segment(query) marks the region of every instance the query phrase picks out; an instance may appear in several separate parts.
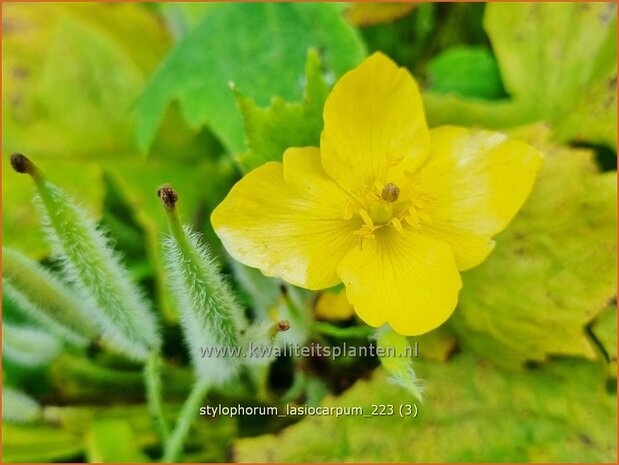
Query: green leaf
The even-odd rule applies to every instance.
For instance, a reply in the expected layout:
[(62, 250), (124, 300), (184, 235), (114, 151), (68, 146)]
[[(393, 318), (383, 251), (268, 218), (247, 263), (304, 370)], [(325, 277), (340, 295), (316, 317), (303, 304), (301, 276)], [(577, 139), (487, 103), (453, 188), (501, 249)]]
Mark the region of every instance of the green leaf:
[[(167, 43), (165, 32), (155, 17), (140, 5), (126, 4), (111, 9), (108, 5), (82, 4), (12, 4), (2, 9), (6, 26), (3, 35), (2, 99), (3, 151), (7, 155), (15, 151), (32, 154), (51, 177), (66, 181), (69, 192), (87, 203), (96, 219), (100, 216), (103, 197), (101, 169), (90, 161), (98, 157), (108, 158), (126, 155), (133, 147), (133, 109), (146, 74), (152, 70), (162, 55)], [(35, 211), (31, 203), (33, 188), (25, 179), (19, 180), (3, 161), (2, 180), (2, 193), (5, 200), (2, 211), (4, 243), (16, 246), (37, 259), (50, 253), (37, 226)]]
[[(147, 27), (139, 42), (134, 41), (134, 34), (118, 35), (108, 29), (102, 28), (69, 9), (60, 8), (49, 12), (58, 14), (51, 26), (43, 28), (41, 50), (30, 58), (39, 65), (24, 64), (18, 55), (20, 41), (28, 41), (30, 37), (19, 37), (22, 29), (18, 28), (17, 37), (9, 37), (7, 48), (8, 59), (13, 74), (23, 66), (27, 66), (23, 80), (8, 76), (15, 87), (13, 97), (4, 104), (3, 130), (11, 136), (3, 141), (3, 150), (17, 151), (50, 157), (72, 158), (89, 156), (112, 157), (125, 154), (133, 147), (133, 119), (131, 113), (145, 80), (145, 71), (135, 60), (140, 54), (130, 52), (124, 45), (125, 41), (152, 45), (156, 39), (148, 36), (149, 32)], [(18, 21), (24, 15), (26, 31), (42, 20), (34, 9), (15, 10)], [(126, 20), (130, 18), (141, 24), (142, 15), (149, 16), (138, 7), (124, 11)], [(100, 9), (96, 9), (90, 13), (96, 15)], [(107, 25), (115, 24), (109, 19)]]
[(137, 445), (135, 436), (130, 425), (126, 420), (116, 419), (103, 419), (94, 422), (85, 438), (87, 461), (93, 463), (111, 463), (115, 462), (128, 463), (136, 462), (141, 463), (149, 461), (147, 456), (143, 453)]
[(288, 100), (300, 99), (304, 64), (308, 49), (312, 47), (323, 51), (326, 65), (338, 76), (358, 63), (364, 55), (363, 47), (356, 32), (342, 20), (340, 4), (295, 3), (228, 3), (218, 5), (207, 12), (203, 21), (174, 48), (147, 86), (138, 108), (139, 118), (137, 137), (140, 148), (145, 151), (151, 144), (167, 107), (171, 101), (178, 100), (187, 120), (192, 127), (208, 126), (230, 152), (239, 154), (243, 149), (243, 124), (241, 116), (235, 107), (235, 99), (228, 87), (230, 80), (245, 94), (254, 98), (259, 105), (266, 105), (273, 94)]
[[(114, 405), (94, 406), (90, 405), (59, 407), (46, 407), (46, 417), (67, 431), (75, 435), (74, 441), (84, 448), (84, 442), (86, 434), (96, 422), (119, 421), (128, 425), (133, 433), (136, 446), (143, 450), (156, 451), (160, 446), (158, 436), (146, 405), (121, 403)], [(193, 462), (226, 462), (232, 437), (237, 435), (237, 423), (234, 418), (221, 417), (207, 421), (197, 421), (193, 426), (186, 448), (192, 452)], [(178, 403), (165, 404), (165, 417), (171, 419), (178, 414), (180, 407)], [(36, 454), (38, 445), (35, 436), (30, 446)], [(38, 442), (45, 448), (45, 438), (41, 438)], [(37, 461), (33, 459), (24, 461)], [(190, 387), (190, 383), (184, 387)]]
[(533, 114), (546, 116), (552, 121), (557, 121), (566, 114), (587, 88), (616, 66), (616, 48), (610, 49), (611, 43), (616, 43), (616, 6), (612, 4), (553, 4), (547, 3), (527, 4), (514, 4), (487, 5), (484, 25), (489, 35), (500, 65), (506, 89), (513, 97), (526, 103)]
[(507, 99), (491, 100), (469, 99), (453, 94), (439, 94), (425, 91), (422, 95), (428, 123), (432, 127), (449, 124), (455, 124), (469, 126), (481, 126), (487, 128), (501, 129), (521, 126), (532, 121), (526, 109), (517, 108), (512, 101)]
[(505, 92), (502, 86), (498, 65), (491, 51), (486, 47), (456, 46), (448, 49), (439, 54), (428, 63), (428, 77), (430, 81), (429, 91), (441, 94), (455, 93), (465, 97), (475, 97), (483, 99), (495, 99), (505, 96)]
[(555, 138), (560, 141), (581, 141), (606, 144), (616, 148), (616, 62), (617, 58), (616, 39), (616, 4), (610, 3), (495, 3), (487, 5), (484, 24), (497, 59), (505, 87), (512, 99), (498, 104), (486, 104), (429, 93), (425, 100), (430, 124), (435, 125), (447, 123), (466, 124), (482, 124), (487, 127), (500, 128), (541, 120), (549, 121), (556, 131)]
[(495, 249), (484, 264), (464, 274), (459, 306), (449, 323), (458, 336), (461, 345), (506, 366), (518, 366), (527, 360), (544, 361), (549, 355), (562, 354), (593, 357), (595, 353), (584, 328), (606, 305), (616, 290), (616, 172), (599, 173), (590, 151), (557, 147), (536, 139), (534, 133), (529, 132), (529, 142), (534, 143), (546, 156), (532, 193), (521, 211), (505, 231), (497, 236)]
[(239, 156), (239, 164), (245, 171), (249, 171), (269, 161), (281, 161), (284, 152), (288, 147), (320, 146), (320, 134), (323, 125), (322, 116), (323, 108), (329, 89), (320, 70), (320, 58), (316, 51), (312, 50), (307, 56), (305, 94), (302, 102), (289, 103), (278, 97), (273, 98), (269, 108), (260, 108), (253, 99), (244, 97), (241, 91), (235, 92), (239, 108), (243, 116), (247, 143), (249, 150)]
[(209, 2), (157, 2), (155, 4), (160, 10), (168, 26), (177, 40), (184, 38), (192, 30), (199, 25), (206, 13), (215, 5)]
[(616, 455), (616, 397), (605, 390), (603, 367), (586, 361), (568, 359), (556, 362), (544, 369), (521, 373), (504, 372), (461, 352), (448, 364), (436, 364), (420, 361), (416, 365), (419, 376), (427, 381), (426, 402), (420, 406), (418, 418), (399, 417), (399, 405), (413, 405), (414, 398), (389, 382), (381, 369), (368, 381), (360, 381), (340, 397), (327, 397), (324, 406), (363, 407), (365, 414), (372, 414), (372, 404), (394, 405), (394, 416), (363, 418), (356, 416), (310, 416), (278, 434), (236, 440), (233, 460), (241, 462), (559, 462), (614, 462)]
[(40, 462), (47, 463), (57, 461), (75, 460), (83, 452), (83, 444), (79, 436), (58, 428), (47, 426), (26, 426), (3, 423), (2, 428), (2, 460), (6, 463), (29, 462)]

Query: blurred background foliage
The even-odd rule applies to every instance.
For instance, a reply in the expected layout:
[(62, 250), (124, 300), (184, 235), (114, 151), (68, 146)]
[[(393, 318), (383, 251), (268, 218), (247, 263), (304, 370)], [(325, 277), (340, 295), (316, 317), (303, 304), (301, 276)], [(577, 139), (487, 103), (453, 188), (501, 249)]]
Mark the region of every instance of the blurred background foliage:
[[(75, 197), (110, 233), (134, 277), (155, 301), (164, 326), (166, 365), (164, 372), (165, 408), (172, 418), (192, 383), (173, 298), (167, 293), (158, 244), (167, 226), (154, 190), (167, 181), (179, 190), (181, 217), (201, 232), (225, 265), (239, 298), (254, 316), (290, 317), (298, 340), (367, 345), (368, 330), (356, 320), (338, 288), (316, 295), (295, 290), (307, 313), (289, 316), (279, 282), (229, 260), (209, 225), (209, 213), (242, 174), (269, 160), (278, 160), (287, 146), (318, 145), (324, 100), (336, 79), (377, 49), (412, 71), (422, 87), (429, 125), (462, 124), (503, 130), (540, 148), (547, 156), (533, 193), (511, 226), (497, 238), (497, 248), (484, 265), (465, 273), (459, 307), (447, 325), (419, 339), (418, 375), (427, 381), (427, 398), (417, 418), (200, 418), (194, 425), (184, 458), (188, 461), (606, 461), (616, 461), (616, 44), (616, 4), (608, 3), (209, 4), (189, 3), (120, 4), (3, 4), (2, 60), (3, 98), (2, 216), (3, 242), (54, 268), (32, 201), (33, 185), (9, 169), (8, 154), (17, 151), (29, 154), (53, 180)], [(3, 295), (3, 461), (145, 461), (158, 456), (160, 447), (145, 402), (140, 369), (123, 359), (91, 349), (83, 353), (69, 350), (53, 336), (22, 316), (17, 304)], [(376, 360), (322, 359), (277, 360), (256, 387), (242, 381), (209, 397), (209, 404), (282, 405), (286, 402), (348, 406), (414, 402), (405, 391), (389, 383)]]

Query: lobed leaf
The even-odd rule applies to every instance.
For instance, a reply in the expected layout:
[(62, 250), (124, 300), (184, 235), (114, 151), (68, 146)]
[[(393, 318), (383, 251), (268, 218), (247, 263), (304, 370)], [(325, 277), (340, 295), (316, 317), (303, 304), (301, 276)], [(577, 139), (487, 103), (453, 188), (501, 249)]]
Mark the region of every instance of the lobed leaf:
[(239, 156), (239, 164), (243, 170), (247, 172), (269, 161), (281, 161), (284, 151), (290, 147), (319, 146), (322, 127), (322, 114), (324, 103), (327, 97), (329, 88), (322, 74), (319, 56), (315, 50), (310, 50), (307, 56), (304, 97), (301, 102), (289, 103), (278, 97), (273, 98), (269, 107), (265, 108), (259, 107), (253, 99), (244, 96), (241, 89), (235, 91), (238, 106), (243, 116), (248, 150)]
[(138, 107), (139, 119), (137, 138), (140, 147), (144, 152), (150, 146), (169, 103), (177, 99), (191, 127), (208, 126), (230, 153), (240, 153), (243, 149), (243, 121), (235, 106), (235, 99), (228, 87), (230, 80), (260, 105), (266, 104), (273, 94), (286, 99), (299, 99), (303, 77), (303, 65), (308, 49), (312, 47), (324, 51), (325, 62), (338, 76), (358, 63), (364, 55), (363, 46), (354, 30), (344, 22), (341, 16), (341, 6), (334, 4), (306, 3), (249, 3), (245, 4), (225, 3), (209, 9), (201, 23), (188, 33), (185, 39), (179, 42), (149, 82)]

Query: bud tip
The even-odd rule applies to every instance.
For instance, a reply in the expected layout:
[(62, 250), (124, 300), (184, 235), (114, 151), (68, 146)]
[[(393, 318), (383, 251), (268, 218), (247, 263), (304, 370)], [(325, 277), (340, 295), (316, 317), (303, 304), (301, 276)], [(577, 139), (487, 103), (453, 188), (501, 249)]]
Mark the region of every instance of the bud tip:
[(165, 184), (158, 188), (157, 193), (158, 196), (161, 200), (163, 205), (166, 209), (171, 210), (175, 208), (176, 203), (178, 199), (178, 195), (170, 184)]
[(13, 153), (10, 158), (11, 165), (16, 172), (21, 173), (31, 173), (34, 166), (30, 159), (22, 154), (18, 153)]

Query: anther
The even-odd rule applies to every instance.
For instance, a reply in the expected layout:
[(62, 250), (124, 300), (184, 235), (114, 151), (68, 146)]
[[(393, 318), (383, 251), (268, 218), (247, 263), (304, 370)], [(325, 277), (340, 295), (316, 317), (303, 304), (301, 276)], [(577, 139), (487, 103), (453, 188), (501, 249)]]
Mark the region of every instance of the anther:
[(395, 202), (398, 198), (400, 193), (400, 188), (396, 185), (392, 183), (386, 183), (382, 189), (381, 198), (386, 201), (391, 203)]

